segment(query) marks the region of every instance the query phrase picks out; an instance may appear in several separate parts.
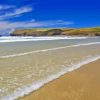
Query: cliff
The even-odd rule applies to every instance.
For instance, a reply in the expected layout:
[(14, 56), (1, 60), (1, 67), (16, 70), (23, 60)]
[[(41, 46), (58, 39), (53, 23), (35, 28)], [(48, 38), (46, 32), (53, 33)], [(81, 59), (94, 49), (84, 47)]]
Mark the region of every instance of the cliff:
[(9, 35), (14, 36), (49, 36), (60, 35), (75, 36), (100, 36), (100, 27), (95, 27), (97, 28), (82, 28), (78, 29), (70, 28), (57, 28), (59, 29), (55, 28), (56, 29), (52, 28), (38, 28), (28, 29), (24, 29), (16, 30)]

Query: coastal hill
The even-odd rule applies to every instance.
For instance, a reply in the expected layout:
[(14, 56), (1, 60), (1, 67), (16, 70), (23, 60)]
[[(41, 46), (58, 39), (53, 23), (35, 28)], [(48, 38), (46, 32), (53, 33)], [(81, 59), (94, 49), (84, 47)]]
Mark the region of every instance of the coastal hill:
[(72, 28), (40, 28), (26, 29), (21, 29), (13, 31), (10, 35), (13, 36), (51, 36), (60, 35), (75, 36), (100, 36), (100, 27), (96, 27), (94, 28), (82, 28), (78, 29)]

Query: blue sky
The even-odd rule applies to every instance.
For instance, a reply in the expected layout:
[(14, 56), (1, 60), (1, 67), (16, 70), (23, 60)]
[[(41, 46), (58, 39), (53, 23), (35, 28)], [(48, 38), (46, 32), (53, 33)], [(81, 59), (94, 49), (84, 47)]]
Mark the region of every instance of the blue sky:
[(86, 27), (93, 27), (100, 26), (100, 0), (0, 0), (0, 33), (2, 34), (10, 32), (8, 31), (13, 31), (14, 29), (27, 28), (34, 28), (41, 27), (39, 28), (50, 27), (56, 27), (54, 28), (61, 27), (71, 27), (75, 28)]

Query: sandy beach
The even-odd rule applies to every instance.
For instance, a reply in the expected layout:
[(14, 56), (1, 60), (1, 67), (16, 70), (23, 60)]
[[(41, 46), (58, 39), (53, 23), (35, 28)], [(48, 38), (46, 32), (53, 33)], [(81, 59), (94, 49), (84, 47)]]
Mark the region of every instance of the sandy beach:
[[(98, 74), (100, 73), (98, 69), (98, 65), (93, 64), (89, 67), (79, 67), (90, 62), (100, 59), (100, 39), (94, 38), (88, 38), (84, 39), (72, 39), (60, 40), (48, 41), (50, 40), (42, 41), (36, 41), (38, 42), (29, 41), (25, 42), (25, 41), (21, 42), (8, 42), (0, 43), (0, 46), (2, 46), (2, 49), (0, 49), (0, 100), (15, 100), (21, 97), (24, 97), (23, 100), (60, 100), (65, 100), (63, 99), (71, 100), (79, 98), (79, 100), (83, 99), (88, 97), (94, 98), (92, 97), (99, 98), (99, 100), (100, 100), (99, 95), (100, 91), (99, 90), (98, 91), (100, 82), (98, 82), (99, 78), (100, 78)], [(6, 41), (8, 39), (9, 41), (9, 38), (8, 38), (4, 40)], [(20, 37), (19, 41), (22, 39)], [(99, 62), (95, 64), (99, 64), (100, 62)], [(97, 88), (95, 87), (98, 86)], [(25, 95), (27, 94), (28, 96)]]
[(84, 1), (78, 0), (0, 0), (0, 100), (100, 100), (100, 12), (100, 0), (82, 0)]
[(43, 87), (36, 91), (24, 97), (19, 99), (20, 100), (100, 100), (100, 60), (96, 60), (98, 61), (95, 61), (86, 65), (84, 65), (80, 68), (64, 75), (57, 79), (47, 84)]

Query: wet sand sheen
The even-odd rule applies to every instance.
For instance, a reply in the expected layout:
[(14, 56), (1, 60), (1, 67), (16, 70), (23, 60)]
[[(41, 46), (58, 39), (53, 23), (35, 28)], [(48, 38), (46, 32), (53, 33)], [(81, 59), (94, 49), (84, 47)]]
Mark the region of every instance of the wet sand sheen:
[(20, 100), (100, 100), (100, 59), (96, 61), (88, 64), (86, 65), (82, 65), (84, 66), (72, 72), (68, 73), (63, 76), (60, 77), (60, 78), (53, 81), (45, 85), (45, 86), (38, 90), (34, 92), (29, 95), (19, 99)]

